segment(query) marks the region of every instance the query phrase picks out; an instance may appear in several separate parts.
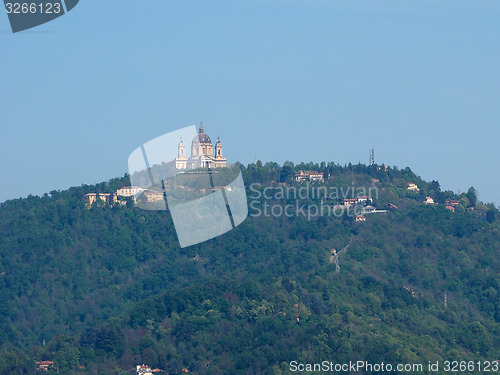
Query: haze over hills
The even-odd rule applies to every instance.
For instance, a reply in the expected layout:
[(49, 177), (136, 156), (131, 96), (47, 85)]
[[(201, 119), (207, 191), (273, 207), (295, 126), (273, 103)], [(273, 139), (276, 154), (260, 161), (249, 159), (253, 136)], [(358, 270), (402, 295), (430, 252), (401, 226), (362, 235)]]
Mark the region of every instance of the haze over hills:
[[(127, 176), (96, 185), (76, 187), (44, 195), (0, 203), (0, 374), (35, 374), (35, 361), (52, 361), (63, 374), (133, 374), (136, 365), (144, 363), (170, 374), (181, 374), (185, 370), (195, 374), (292, 374), (290, 363), (346, 362), (361, 360), (373, 363), (423, 364), (423, 374), (429, 361), (492, 361), (500, 358), (500, 260), (500, 214), (494, 206), (477, 201), (474, 187), (461, 194), (441, 190), (438, 181), (424, 182), (408, 168), (328, 164), (256, 163), (241, 167), (248, 191), (249, 217), (235, 229), (210, 241), (181, 249), (168, 211), (147, 211), (136, 208), (130, 198), (125, 205), (96, 203), (89, 207), (84, 198), (87, 193), (112, 193), (129, 183)], [(297, 182), (297, 171), (323, 173), (323, 180)], [(338, 208), (341, 214), (308, 215), (312, 207)], [(360, 189), (370, 193), (368, 199), (349, 203), (349, 199), (358, 200)], [(287, 193), (294, 190), (306, 193), (295, 196)], [(383, 373), (361, 370), (357, 373)], [(304, 210), (286, 210), (287, 206)]]

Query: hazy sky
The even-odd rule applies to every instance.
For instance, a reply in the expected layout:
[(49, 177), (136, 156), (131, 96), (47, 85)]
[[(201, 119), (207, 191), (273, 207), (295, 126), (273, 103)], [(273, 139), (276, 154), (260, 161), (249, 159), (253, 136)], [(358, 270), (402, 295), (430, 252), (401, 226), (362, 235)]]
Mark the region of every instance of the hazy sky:
[(126, 173), (128, 154), (145, 141), (173, 130), (203, 121), (206, 132), (215, 140), (220, 135), (228, 161), (300, 161), (368, 162), (369, 149), (374, 146), (376, 162), (411, 168), (425, 180), (439, 179), (442, 188), (465, 191), (474, 184), (481, 200), (500, 202), (499, 150), (500, 130), (500, 1), (371, 0), (83, 0), (70, 13), (50, 23), (25, 32), (12, 35), (6, 13), (0, 12), (0, 162), (1, 180), (0, 201), (105, 180)]

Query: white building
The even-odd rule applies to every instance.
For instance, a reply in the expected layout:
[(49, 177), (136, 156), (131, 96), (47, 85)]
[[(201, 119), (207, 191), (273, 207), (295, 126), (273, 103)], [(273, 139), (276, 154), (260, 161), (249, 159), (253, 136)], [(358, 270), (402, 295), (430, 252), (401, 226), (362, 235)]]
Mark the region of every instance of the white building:
[(345, 198), (343, 201), (343, 205), (349, 207), (357, 204), (358, 200), (354, 198), (350, 199), (352, 198)]
[(373, 206), (369, 205), (365, 207), (364, 206), (363, 211), (366, 214), (374, 213), (377, 212), (376, 208)]
[(434, 199), (430, 197), (426, 197), (426, 201), (425, 199), (424, 204), (431, 205), (435, 204), (434, 200), (432, 200)]
[(357, 199), (357, 203), (364, 203), (371, 202), (372, 200), (370, 196), (362, 195), (361, 195), (356, 198)]
[(220, 139), (217, 140), (215, 147), (215, 155), (214, 155), (212, 142), (208, 134), (204, 133), (204, 129), (202, 125), (200, 125), (198, 134), (193, 138), (191, 146), (191, 154), (189, 158), (186, 155), (185, 144), (181, 137), (178, 147), (178, 155), (175, 161), (176, 165), (176, 169), (186, 169), (209, 168), (225, 168), (227, 163), (222, 154), (222, 145)]
[(157, 191), (149, 190), (145, 190), (144, 193), (144, 195), (147, 201), (148, 202), (153, 203), (151, 202), (156, 202), (164, 200), (164, 198), (163, 193)]
[(295, 173), (294, 177), (297, 182), (310, 181), (310, 182), (317, 181), (323, 182), (324, 180), (324, 173), (317, 172), (311, 171), (302, 171), (302, 170)]
[(150, 367), (143, 364), (144, 365), (137, 365), (136, 368), (136, 375), (153, 375), (152, 371)]
[(112, 206), (115, 203), (117, 203), (117, 198), (116, 194), (104, 193), (89, 193), (84, 195), (84, 198), (87, 203), (89, 207), (93, 205), (98, 200), (104, 203), (106, 203)]
[(407, 183), (407, 189), (411, 191), (415, 191), (418, 192), (419, 190), (418, 186), (414, 183)]
[(133, 196), (144, 191), (145, 189), (142, 188), (137, 186), (125, 186), (117, 190), (116, 195), (124, 197), (128, 197)]

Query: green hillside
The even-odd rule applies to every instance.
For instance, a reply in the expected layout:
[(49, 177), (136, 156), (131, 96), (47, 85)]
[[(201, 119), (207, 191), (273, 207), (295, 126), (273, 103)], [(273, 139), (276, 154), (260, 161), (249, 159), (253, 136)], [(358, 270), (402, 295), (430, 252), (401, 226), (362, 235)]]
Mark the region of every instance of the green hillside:
[[(395, 364), (422, 364), (426, 374), (428, 362), (461, 361), (491, 361), (500, 359), (500, 214), (495, 207), (478, 201), (473, 188), (462, 194), (441, 190), (438, 181), (425, 182), (410, 170), (379, 166), (323, 164), (259, 163), (241, 167), (248, 190), (250, 216), (236, 229), (204, 243), (180, 249), (169, 211), (144, 211), (131, 204), (85, 206), (84, 194), (92, 192), (113, 192), (129, 183), (127, 176), (96, 185), (79, 187), (0, 203), (0, 374), (36, 374), (35, 361), (53, 360), (60, 374), (134, 374), (136, 365), (144, 363), (170, 374), (181, 374), (184, 368), (193, 374), (291, 374), (290, 362), (307, 363), (363, 361)], [(284, 216), (254, 215), (266, 203), (272, 206), (303, 206), (306, 213), (310, 207), (341, 205), (343, 197), (323, 193), (355, 191), (354, 187), (370, 191), (374, 207), (382, 213), (365, 214), (366, 222), (356, 222), (355, 215)], [(325, 172), (325, 182), (299, 183), (292, 179), (298, 169)], [(309, 187), (306, 197), (280, 196), (279, 191)], [(332, 249), (339, 250), (350, 244), (348, 250), (339, 257), (339, 270), (332, 260)], [(395, 371), (357, 371), (372, 374), (404, 373)], [(419, 192), (406, 189), (409, 181), (418, 185)], [(454, 212), (445, 207), (445, 202), (454, 200)], [(438, 205), (422, 204), (430, 196)]]

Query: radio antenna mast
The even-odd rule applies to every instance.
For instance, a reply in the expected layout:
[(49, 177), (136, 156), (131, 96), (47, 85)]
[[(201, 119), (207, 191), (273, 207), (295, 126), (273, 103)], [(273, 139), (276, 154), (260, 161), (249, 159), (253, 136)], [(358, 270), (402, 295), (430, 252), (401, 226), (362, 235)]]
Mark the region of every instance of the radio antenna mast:
[(369, 159), (369, 164), (370, 166), (375, 165), (374, 152), (374, 148), (372, 148), (371, 150), (370, 148)]

